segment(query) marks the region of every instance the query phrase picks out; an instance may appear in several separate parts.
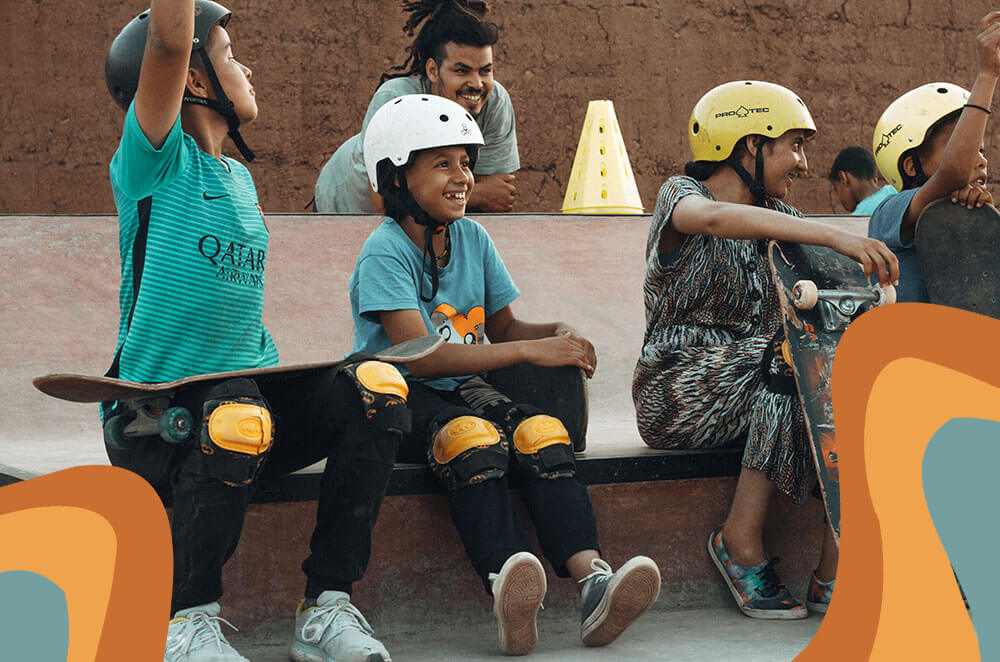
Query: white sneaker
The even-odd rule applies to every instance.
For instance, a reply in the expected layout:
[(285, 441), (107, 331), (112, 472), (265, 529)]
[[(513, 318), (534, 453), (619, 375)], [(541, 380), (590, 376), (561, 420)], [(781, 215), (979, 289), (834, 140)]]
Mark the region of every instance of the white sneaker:
[(612, 642), (628, 627), (655, 603), (660, 591), (661, 578), (657, 564), (646, 556), (636, 556), (624, 564), (618, 571), (613, 573), (609, 564), (602, 559), (591, 560), (591, 568), (595, 571), (580, 581), (584, 585), (581, 594), (581, 638), (587, 646), (602, 646)]
[(223, 635), (219, 624), (223, 623), (236, 630), (228, 621), (219, 617), (220, 607), (217, 602), (207, 604), (178, 611), (169, 624), (164, 657), (164, 662), (249, 662), (232, 648)]
[(544, 570), (539, 560), (530, 552), (518, 552), (507, 559), (498, 573), (490, 573), (489, 578), (492, 582), (492, 590), (494, 597), (494, 612), (498, 621), (500, 645), (504, 653), (509, 656), (524, 655), (530, 652), (535, 647), (538, 637), (536, 617), (545, 595), (547, 586)]
[(340, 591), (325, 591), (318, 597), (316, 606), (304, 608), (304, 600), (299, 602), (296, 614), (295, 634), (290, 653), (291, 659), (297, 662), (392, 662), (389, 654), (383, 645), (373, 637), (374, 631), (358, 609), (350, 603), (348, 594)]

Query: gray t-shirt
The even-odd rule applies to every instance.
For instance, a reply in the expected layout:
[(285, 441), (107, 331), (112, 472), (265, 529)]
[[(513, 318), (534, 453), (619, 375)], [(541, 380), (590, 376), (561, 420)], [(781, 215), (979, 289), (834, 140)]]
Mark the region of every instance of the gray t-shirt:
[[(363, 155), (364, 133), (374, 113), (388, 101), (407, 94), (431, 94), (431, 83), (426, 77), (413, 75), (388, 80), (378, 88), (370, 103), (364, 119), (361, 132), (344, 142), (322, 168), (315, 187), (315, 207), (318, 212), (370, 213), (372, 209), (367, 175)], [(488, 175), (515, 172), (520, 166), (517, 145), (514, 112), (508, 92), (499, 82), (495, 82), (492, 91), (477, 120), (486, 144), (480, 149), (474, 175)]]

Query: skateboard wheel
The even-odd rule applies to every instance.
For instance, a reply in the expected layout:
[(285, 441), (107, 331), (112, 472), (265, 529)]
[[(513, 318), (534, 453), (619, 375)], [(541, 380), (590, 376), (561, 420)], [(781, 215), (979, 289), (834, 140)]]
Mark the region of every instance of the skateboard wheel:
[(130, 423), (132, 419), (125, 415), (116, 415), (106, 420), (103, 429), (104, 441), (108, 447), (121, 450), (129, 448), (131, 444), (130, 440), (125, 436), (124, 431), (125, 427)]
[(891, 284), (883, 288), (880, 288), (882, 293), (882, 300), (878, 305), (890, 304), (894, 304), (896, 301), (896, 288)]
[(183, 407), (173, 407), (165, 410), (157, 419), (157, 425), (158, 431), (162, 439), (171, 443), (182, 443), (188, 440), (191, 434), (193, 426), (193, 418), (187, 409)]
[(816, 306), (818, 299), (818, 289), (815, 283), (810, 280), (800, 280), (795, 283), (792, 290), (793, 300), (795, 306), (800, 309), (811, 309)]

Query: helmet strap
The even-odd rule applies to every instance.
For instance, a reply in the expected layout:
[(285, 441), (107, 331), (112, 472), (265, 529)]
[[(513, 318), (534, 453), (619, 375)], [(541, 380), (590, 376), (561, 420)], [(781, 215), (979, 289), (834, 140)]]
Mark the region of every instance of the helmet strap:
[(912, 161), (915, 172), (913, 179), (917, 187), (923, 186), (929, 179), (923, 170), (920, 158), (916, 150), (914, 150), (912, 154)]
[(225, 93), (219, 81), (213, 66), (205, 49), (201, 47), (198, 51), (213, 88), (216, 99), (208, 99), (185, 94), (183, 98), (184, 102), (203, 106), (213, 109), (224, 117), (228, 126), (228, 135), (247, 162), (253, 161), (255, 154), (247, 145), (239, 132), (240, 121), (235, 111), (234, 105)]
[(766, 189), (764, 183), (764, 169), (763, 140), (757, 150), (755, 158), (755, 176), (751, 177), (738, 158), (733, 153), (725, 160), (728, 164), (737, 174), (748, 188), (753, 198), (753, 205), (758, 206), (765, 206), (766, 196)]
[[(429, 304), (437, 294), (439, 286), (439, 276), (438, 259), (433, 246), (433, 236), (438, 232), (446, 228), (432, 218), (418, 205), (409, 192), (404, 169), (397, 166), (392, 176), (386, 176), (381, 181), (379, 193), (409, 216), (419, 225), (425, 226), (423, 254), (428, 259), (424, 259), (420, 279), (420, 299)], [(428, 296), (424, 296), (423, 277), (428, 270), (427, 262), (430, 262), (431, 291)]]

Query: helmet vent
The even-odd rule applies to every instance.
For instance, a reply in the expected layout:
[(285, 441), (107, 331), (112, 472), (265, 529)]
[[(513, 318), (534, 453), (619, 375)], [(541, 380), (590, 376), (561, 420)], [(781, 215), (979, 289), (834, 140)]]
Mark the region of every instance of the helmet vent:
[(700, 127), (698, 122), (695, 122), (692, 127), (692, 132), (696, 135), (699, 131)]
[(943, 87), (939, 88), (937, 88), (937, 92), (940, 94), (946, 94), (948, 93), (948, 89)]
[(142, 20), (147, 18), (149, 14), (147, 13), (149, 12), (144, 12), (137, 17), (141, 20)]
[(771, 125), (767, 125), (766, 130), (769, 131), (773, 131), (773, 126)]
[(721, 151), (721, 145), (716, 145), (715, 147), (716, 151)]
[(426, 97), (421, 97), (421, 101), (428, 101), (430, 100)]
[(397, 99), (393, 102), (395, 106), (397, 104), (398, 104), (402, 101), (402, 97), (401, 97)]
[(469, 121), (474, 121), (474, 118), (468, 113), (466, 113), (466, 116)]
[(450, 119), (449, 118), (447, 115), (443, 114), (439, 116), (440, 121), (442, 122), (446, 122)]

